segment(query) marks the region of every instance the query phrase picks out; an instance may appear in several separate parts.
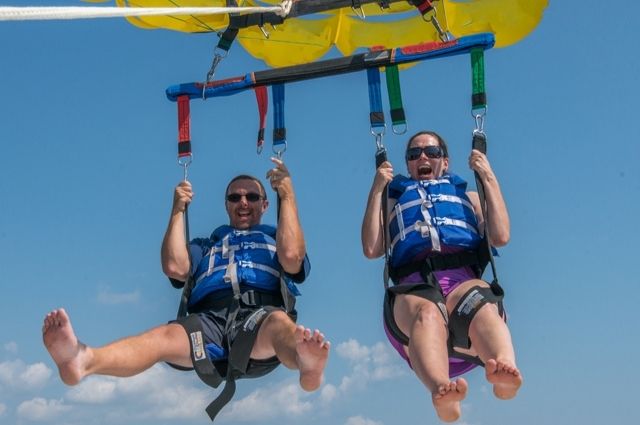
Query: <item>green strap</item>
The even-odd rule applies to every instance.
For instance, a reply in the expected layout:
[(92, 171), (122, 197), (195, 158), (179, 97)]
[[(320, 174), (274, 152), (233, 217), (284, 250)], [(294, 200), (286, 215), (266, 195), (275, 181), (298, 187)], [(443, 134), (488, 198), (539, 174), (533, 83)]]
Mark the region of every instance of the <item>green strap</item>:
[(485, 84), (484, 61), (484, 50), (481, 48), (474, 48), (470, 50), (472, 70), (472, 110), (474, 110), (486, 108), (487, 103), (486, 99)]
[(386, 66), (385, 70), (387, 87), (388, 91), (388, 96), (390, 104), (390, 113), (393, 126), (400, 125), (406, 125), (406, 121), (405, 114), (402, 102), (401, 90), (400, 85), (398, 68), (396, 64)]

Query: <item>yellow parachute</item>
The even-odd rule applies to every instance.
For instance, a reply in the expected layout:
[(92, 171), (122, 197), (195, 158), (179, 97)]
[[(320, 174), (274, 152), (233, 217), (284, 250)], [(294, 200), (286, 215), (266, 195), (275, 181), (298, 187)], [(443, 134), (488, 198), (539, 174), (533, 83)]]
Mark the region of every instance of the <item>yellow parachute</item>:
[[(388, 9), (381, 9), (377, 3), (364, 4), (361, 10), (343, 8), (314, 15), (288, 19), (275, 29), (269, 27), (268, 39), (259, 27), (242, 28), (236, 40), (253, 56), (263, 60), (270, 66), (277, 67), (311, 62), (323, 56), (334, 46), (345, 56), (353, 54), (358, 48), (369, 48), (373, 46), (397, 47), (438, 40), (439, 34), (431, 23), (425, 21), (415, 7), (405, 2), (391, 2)], [(518, 42), (530, 33), (540, 21), (549, 0), (433, 0), (440, 25), (454, 36), (458, 37), (485, 32), (494, 33), (497, 47), (504, 47)], [(127, 18), (132, 24), (145, 29), (165, 29), (196, 33), (222, 31), (229, 25), (228, 15), (206, 15), (202, 16), (171, 16)], [(117, 5), (123, 7), (226, 7), (226, 0), (115, 0)], [(279, 0), (245, 0), (240, 6), (259, 6), (279, 4)], [(89, 0), (95, 2), (110, 0)]]

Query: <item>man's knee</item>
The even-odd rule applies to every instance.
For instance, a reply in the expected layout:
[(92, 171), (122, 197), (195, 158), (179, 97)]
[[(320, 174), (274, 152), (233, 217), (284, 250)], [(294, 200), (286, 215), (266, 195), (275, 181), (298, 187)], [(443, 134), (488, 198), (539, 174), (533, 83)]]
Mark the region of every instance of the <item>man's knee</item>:
[(262, 326), (274, 326), (291, 325), (295, 323), (293, 321), (285, 311), (281, 310), (276, 310), (268, 314)]

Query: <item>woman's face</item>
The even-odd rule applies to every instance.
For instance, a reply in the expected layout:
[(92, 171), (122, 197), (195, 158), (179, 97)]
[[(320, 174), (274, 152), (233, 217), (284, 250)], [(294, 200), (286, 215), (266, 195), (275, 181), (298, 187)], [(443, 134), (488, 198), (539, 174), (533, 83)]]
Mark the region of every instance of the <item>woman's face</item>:
[(413, 139), (408, 149), (406, 158), (408, 171), (411, 178), (415, 180), (429, 180), (437, 178), (443, 175), (448, 170), (448, 158), (445, 158), (437, 138), (428, 134), (421, 134)]

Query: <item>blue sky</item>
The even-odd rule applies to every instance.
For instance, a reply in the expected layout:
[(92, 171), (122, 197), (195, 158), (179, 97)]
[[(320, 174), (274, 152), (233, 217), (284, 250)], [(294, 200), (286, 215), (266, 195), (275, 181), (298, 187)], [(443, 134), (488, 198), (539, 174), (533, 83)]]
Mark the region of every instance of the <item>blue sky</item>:
[[(183, 176), (176, 162), (176, 111), (163, 92), (171, 84), (203, 80), (216, 37), (140, 30), (119, 19), (58, 22), (0, 22), (0, 122), (3, 157), (0, 182), (0, 424), (173, 424), (208, 423), (203, 408), (214, 394), (192, 374), (177, 372), (160, 365), (131, 380), (94, 376), (75, 388), (63, 386), (41, 342), (41, 319), (51, 309), (65, 306), (82, 341), (97, 346), (165, 322), (175, 316), (179, 294), (161, 274), (158, 251), (169, 215), (173, 188)], [(513, 237), (497, 261), (519, 365), (526, 382), (515, 401), (496, 401), (478, 368), (466, 376), (471, 388), (459, 423), (467, 425), (639, 423), (640, 414), (633, 404), (640, 372), (635, 359), (639, 356), (635, 241), (640, 189), (637, 101), (640, 94), (640, 59), (637, 54), (639, 4), (552, 0), (539, 27), (518, 45), (486, 52), (489, 156), (509, 206)], [(297, 390), (296, 375), (282, 368), (262, 380), (241, 381), (235, 399), (218, 418), (220, 424), (289, 424), (386, 425), (436, 422), (428, 393), (388, 345), (381, 326), (382, 261), (366, 260), (360, 252), (359, 227), (373, 173), (374, 142), (369, 133), (367, 87), (364, 72), (287, 85), (286, 112), (289, 146), (284, 158), (293, 176), (313, 270), (298, 304), (301, 324), (322, 329), (333, 344), (324, 386), (313, 395)], [(192, 235), (205, 235), (226, 219), (221, 198), (228, 178), (243, 171), (263, 177), (271, 164), (267, 152), (255, 155), (257, 112), (252, 91), (230, 97), (192, 102), (192, 133), (194, 160), (189, 173), (196, 195), (190, 213)], [(466, 164), (472, 128), (468, 57), (425, 62), (400, 73), (410, 132), (430, 128), (442, 133), (450, 145), (453, 170), (471, 180)], [(265, 68), (236, 45), (217, 73), (221, 79)], [(405, 171), (401, 158), (406, 136), (391, 136), (384, 139), (397, 172)], [(29, 1), (28, 5), (72, 5), (61, 1)], [(264, 222), (275, 222), (272, 208)]]

